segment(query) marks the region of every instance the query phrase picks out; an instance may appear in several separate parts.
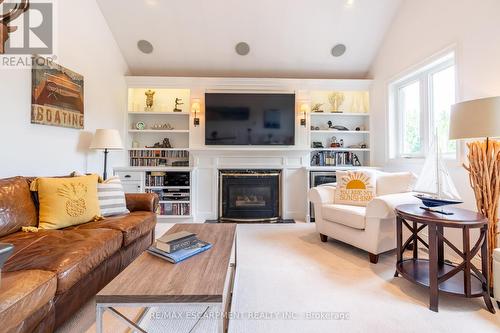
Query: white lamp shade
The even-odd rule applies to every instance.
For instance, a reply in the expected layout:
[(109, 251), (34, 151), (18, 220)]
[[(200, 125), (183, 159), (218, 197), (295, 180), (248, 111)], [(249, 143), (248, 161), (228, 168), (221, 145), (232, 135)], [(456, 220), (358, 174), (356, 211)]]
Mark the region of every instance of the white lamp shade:
[(452, 106), (450, 118), (450, 132), (449, 139), (452, 140), (473, 138), (500, 137), (500, 97), (489, 97), (491, 98), (486, 98), (458, 103)]
[(97, 129), (93, 138), (91, 144), (89, 148), (92, 149), (102, 150), (106, 149), (111, 150), (122, 150), (123, 146), (119, 131), (115, 129)]

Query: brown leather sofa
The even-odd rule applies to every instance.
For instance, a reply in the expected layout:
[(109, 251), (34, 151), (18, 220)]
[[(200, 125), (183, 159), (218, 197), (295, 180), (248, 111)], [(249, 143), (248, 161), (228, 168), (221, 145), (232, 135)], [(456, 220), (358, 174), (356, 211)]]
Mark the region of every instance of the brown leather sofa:
[(60, 230), (40, 230), (35, 233), (21, 231), (22, 226), (37, 226), (38, 222), (37, 201), (29, 189), (30, 178), (17, 177), (0, 180), (0, 243), (10, 243), (15, 246), (14, 251), (3, 267), (0, 289), (0, 331), (12, 333), (37, 332), (52, 332), (58, 327), (110, 281), (148, 247), (153, 243), (156, 221), (155, 209), (159, 200), (155, 194), (126, 194), (127, 206), (131, 213)]

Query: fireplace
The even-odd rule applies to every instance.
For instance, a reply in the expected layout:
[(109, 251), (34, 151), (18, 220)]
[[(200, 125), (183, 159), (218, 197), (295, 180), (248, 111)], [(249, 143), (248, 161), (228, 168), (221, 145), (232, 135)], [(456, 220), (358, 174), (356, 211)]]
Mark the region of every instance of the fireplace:
[(259, 221), (257, 222), (267, 221), (271, 222), (281, 219), (281, 170), (219, 170), (219, 219), (223, 221), (231, 221), (242, 222)]

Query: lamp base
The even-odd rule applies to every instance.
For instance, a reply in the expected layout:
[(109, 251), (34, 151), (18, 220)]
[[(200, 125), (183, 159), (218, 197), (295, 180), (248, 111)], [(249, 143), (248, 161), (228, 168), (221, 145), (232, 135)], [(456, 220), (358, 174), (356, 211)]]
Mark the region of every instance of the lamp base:
[(103, 180), (106, 180), (107, 178), (107, 156), (109, 152), (108, 149), (105, 149), (104, 152), (104, 165), (103, 176)]
[[(498, 205), (500, 197), (500, 183), (496, 180), (500, 178), (500, 142), (488, 138), (484, 141), (478, 141), (467, 143), (469, 150), (468, 154), (469, 166), (465, 167), (470, 175), (470, 182), (475, 194), (476, 200), (477, 210), (484, 215), (488, 220), (488, 230), (487, 234), (488, 250), (487, 254), (489, 258), (487, 267), (483, 267), (483, 272), (487, 270), (487, 276), (489, 279), (489, 287), (491, 288), (493, 284), (492, 268), (493, 264), (493, 250), (497, 247), (498, 221)], [(484, 195), (487, 193), (491, 193), (491, 195)]]

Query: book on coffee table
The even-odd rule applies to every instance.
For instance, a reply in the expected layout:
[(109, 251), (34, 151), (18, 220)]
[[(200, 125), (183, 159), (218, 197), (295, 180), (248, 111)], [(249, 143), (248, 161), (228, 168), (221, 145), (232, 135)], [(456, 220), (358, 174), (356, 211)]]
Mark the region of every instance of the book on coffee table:
[(196, 234), (184, 231), (175, 233), (164, 235), (158, 239), (157, 238), (156, 244), (156, 248), (168, 253), (172, 253), (176, 251), (181, 249), (188, 248), (194, 245), (199, 241), (196, 237)]
[(211, 248), (212, 244), (200, 240), (199, 239), (197, 243), (187, 248), (181, 249), (172, 253), (165, 252), (159, 249), (154, 245), (150, 246), (147, 250), (147, 252), (175, 264), (195, 255), (205, 251)]

